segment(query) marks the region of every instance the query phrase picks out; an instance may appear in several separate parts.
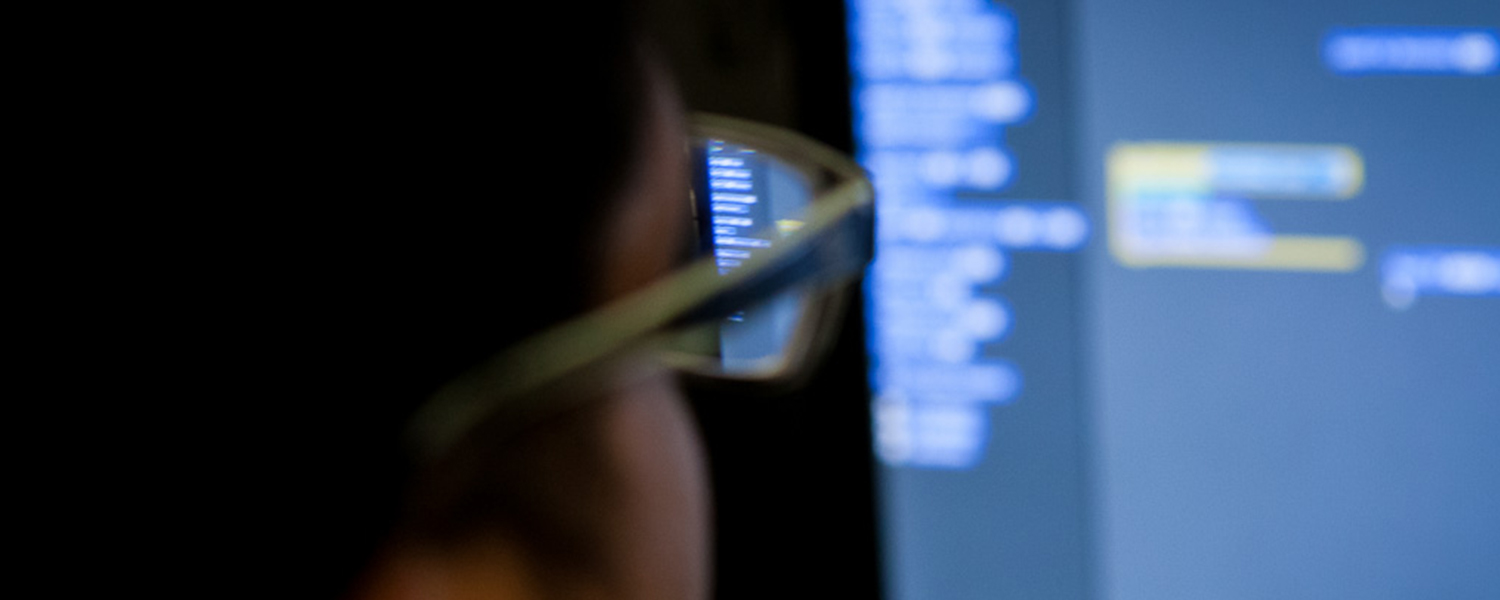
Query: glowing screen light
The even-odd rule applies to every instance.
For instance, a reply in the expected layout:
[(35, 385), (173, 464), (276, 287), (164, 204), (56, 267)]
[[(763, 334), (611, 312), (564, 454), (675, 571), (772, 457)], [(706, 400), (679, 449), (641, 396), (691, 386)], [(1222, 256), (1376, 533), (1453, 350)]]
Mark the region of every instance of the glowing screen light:
[(1033, 89), (1020, 74), (1016, 17), (1005, 7), (982, 1), (911, 2), (896, 0), (868, 0), (849, 3), (851, 58), (855, 79), (853, 94), (859, 158), (875, 179), (880, 214), (877, 258), (870, 280), (871, 382), (877, 396), (876, 429), (878, 455), (890, 466), (965, 470), (978, 464), (990, 433), (986, 407), (1014, 402), (1022, 391), (1023, 374), (1017, 364), (986, 351), (1008, 336), (1020, 316), (993, 289), (1007, 278), (1012, 252), (1073, 252), (1085, 245), (1091, 229), (1083, 212), (1071, 203), (1001, 199), (989, 196), (1006, 191), (1016, 179), (1024, 161), (1005, 144), (1005, 130), (1028, 122), (1037, 107)]
[(1500, 36), (1495, 29), (1480, 28), (1367, 27), (1357, 28), (1334, 28), (1326, 35), (1322, 47), (1324, 60), (1330, 70), (1341, 75), (1435, 75), (1470, 76), (1493, 75), (1500, 71)]

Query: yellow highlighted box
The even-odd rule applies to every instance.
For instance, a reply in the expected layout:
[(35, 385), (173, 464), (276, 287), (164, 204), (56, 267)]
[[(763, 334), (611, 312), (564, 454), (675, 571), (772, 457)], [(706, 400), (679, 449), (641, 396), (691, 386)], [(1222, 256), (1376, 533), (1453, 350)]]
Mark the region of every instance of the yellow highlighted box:
[(1122, 265), (1141, 268), (1166, 267), (1348, 272), (1358, 269), (1366, 259), (1363, 245), (1353, 237), (1341, 235), (1282, 234), (1272, 231), (1255, 210), (1253, 200), (1349, 200), (1362, 190), (1364, 177), (1363, 160), (1354, 148), (1338, 145), (1262, 144), (1238, 143), (1219, 144), (1150, 142), (1116, 144), (1107, 158), (1107, 213), (1110, 251)]

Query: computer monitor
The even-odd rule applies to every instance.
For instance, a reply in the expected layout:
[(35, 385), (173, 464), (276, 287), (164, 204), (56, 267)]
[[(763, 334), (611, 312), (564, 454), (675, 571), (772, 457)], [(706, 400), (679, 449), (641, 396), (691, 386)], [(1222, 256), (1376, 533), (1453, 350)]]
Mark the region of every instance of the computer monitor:
[(876, 184), (879, 230), (867, 309), (887, 598), (894, 600), (994, 598), (1169, 599), (1500, 597), (1500, 218), (1500, 4), (1490, 1), (1261, 3), (1213, 1), (847, 0), (855, 146)]

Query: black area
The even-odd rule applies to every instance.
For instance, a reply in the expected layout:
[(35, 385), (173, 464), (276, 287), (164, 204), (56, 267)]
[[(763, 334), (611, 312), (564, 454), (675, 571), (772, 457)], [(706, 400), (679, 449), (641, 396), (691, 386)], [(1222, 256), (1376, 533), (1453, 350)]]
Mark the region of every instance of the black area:
[(795, 57), (796, 106), (794, 128), (837, 149), (853, 153), (854, 135), (850, 92), (852, 83), (849, 65), (846, 19), (842, 3), (821, 2), (797, 4), (794, 11), (799, 17), (789, 20), (787, 28), (797, 50)]

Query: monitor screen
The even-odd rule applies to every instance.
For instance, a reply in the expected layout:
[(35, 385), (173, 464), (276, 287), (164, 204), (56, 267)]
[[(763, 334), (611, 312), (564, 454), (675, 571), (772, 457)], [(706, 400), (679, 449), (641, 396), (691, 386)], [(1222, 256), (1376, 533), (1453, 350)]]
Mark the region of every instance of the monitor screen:
[(1300, 4), (1213, 1), (847, 0), (856, 152), (876, 183), (879, 231), (867, 310), (887, 596), (895, 600), (994, 598), (1166, 599), (1500, 597), (1500, 321), (1500, 4), (1488, 0), (1411, 2), (1339, 0)]

